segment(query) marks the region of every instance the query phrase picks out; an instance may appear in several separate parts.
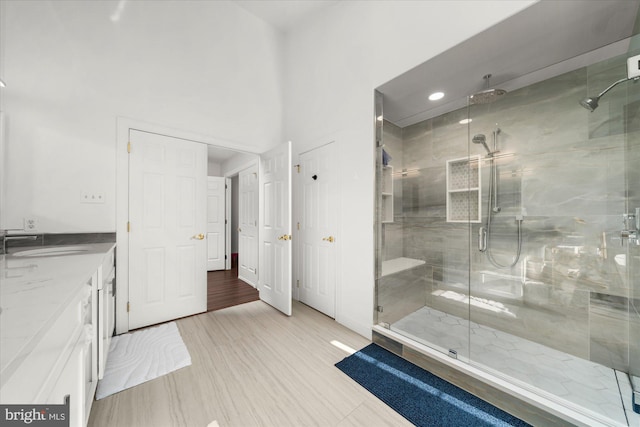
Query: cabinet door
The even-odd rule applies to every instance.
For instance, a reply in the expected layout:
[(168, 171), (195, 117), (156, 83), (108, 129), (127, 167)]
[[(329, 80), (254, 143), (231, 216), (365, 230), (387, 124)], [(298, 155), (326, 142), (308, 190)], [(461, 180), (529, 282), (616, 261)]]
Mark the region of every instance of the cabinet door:
[(70, 395), (69, 427), (78, 427), (86, 425), (86, 419), (84, 399), (85, 394), (84, 385), (85, 381), (84, 374), (84, 340), (80, 339), (76, 345), (63, 370), (55, 384), (45, 403), (59, 405), (64, 403), (65, 396)]

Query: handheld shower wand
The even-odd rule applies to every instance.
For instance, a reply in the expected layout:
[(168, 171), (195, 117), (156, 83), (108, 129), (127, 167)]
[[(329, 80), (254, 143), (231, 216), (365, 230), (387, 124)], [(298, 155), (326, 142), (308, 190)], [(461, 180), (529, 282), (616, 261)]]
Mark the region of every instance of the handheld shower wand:
[(495, 154), (500, 152), (498, 149), (498, 136), (502, 131), (497, 126), (493, 132), (493, 151), (490, 150), (486, 142), (486, 138), (484, 134), (477, 134), (472, 138), (472, 142), (476, 144), (482, 144), (487, 151), (490, 164), (489, 184), (487, 202), (487, 215), (485, 224), (478, 229), (478, 250), (486, 254), (487, 258), (491, 264), (498, 268), (511, 268), (515, 266), (520, 259), (522, 243), (522, 223), (523, 219), (522, 215), (517, 215), (515, 219), (517, 224), (517, 251), (514, 261), (507, 265), (500, 264), (495, 260), (491, 251), (491, 235), (493, 216), (503, 211), (498, 204), (498, 171), (497, 158)]
[(489, 158), (493, 156), (493, 154), (486, 143), (486, 136), (483, 134), (477, 134), (472, 138), (472, 142), (476, 144), (482, 144), (486, 150), (488, 154)]

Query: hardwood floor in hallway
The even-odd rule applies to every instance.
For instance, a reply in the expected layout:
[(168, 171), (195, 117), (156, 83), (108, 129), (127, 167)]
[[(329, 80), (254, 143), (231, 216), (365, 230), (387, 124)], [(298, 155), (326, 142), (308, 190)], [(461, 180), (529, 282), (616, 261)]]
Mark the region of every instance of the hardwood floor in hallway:
[(259, 294), (258, 290), (238, 278), (238, 270), (237, 266), (229, 270), (212, 271), (207, 273), (207, 311), (212, 311), (237, 305), (259, 300)]
[(293, 301), (293, 316), (287, 317), (260, 300), (178, 320), (177, 324), (192, 358), (192, 365), (157, 379), (94, 402), (89, 422), (90, 427), (115, 426), (149, 427), (168, 426), (205, 427), (215, 419), (221, 427), (279, 426), (338, 426), (342, 427), (407, 426), (411, 424), (336, 368), (334, 364), (349, 354), (332, 343), (337, 342), (357, 350), (369, 344), (368, 340), (309, 307)]

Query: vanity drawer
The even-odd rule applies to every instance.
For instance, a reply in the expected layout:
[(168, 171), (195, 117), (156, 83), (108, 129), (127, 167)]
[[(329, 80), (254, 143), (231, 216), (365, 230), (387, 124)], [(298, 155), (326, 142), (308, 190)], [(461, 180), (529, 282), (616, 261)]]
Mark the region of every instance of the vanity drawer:
[(49, 396), (71, 353), (82, 332), (82, 324), (83, 306), (86, 299), (82, 293), (76, 297), (57, 318), (54, 323), (43, 335), (32, 351), (28, 354), (15, 372), (10, 377), (0, 390), (0, 400), (5, 404), (17, 404), (42, 403)]

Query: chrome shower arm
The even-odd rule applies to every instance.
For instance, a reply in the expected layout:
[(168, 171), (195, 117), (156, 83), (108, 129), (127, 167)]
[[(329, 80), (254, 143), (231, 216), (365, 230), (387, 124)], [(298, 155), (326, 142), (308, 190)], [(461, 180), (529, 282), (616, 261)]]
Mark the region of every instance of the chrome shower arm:
[[(619, 84), (628, 80), (630, 80), (630, 79), (625, 77), (615, 82), (601, 92), (598, 96), (598, 98), (602, 97), (603, 95), (613, 88)], [(633, 79), (635, 80), (634, 81), (638, 79), (638, 77), (637, 77)]]

